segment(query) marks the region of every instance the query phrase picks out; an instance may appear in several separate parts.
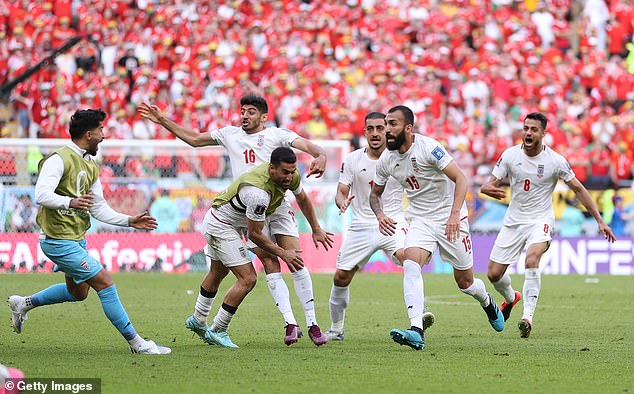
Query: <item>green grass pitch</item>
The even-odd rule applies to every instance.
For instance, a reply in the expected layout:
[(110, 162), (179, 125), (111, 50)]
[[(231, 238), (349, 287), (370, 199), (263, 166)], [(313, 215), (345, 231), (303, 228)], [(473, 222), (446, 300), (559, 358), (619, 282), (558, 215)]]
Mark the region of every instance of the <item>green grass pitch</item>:
[[(521, 303), (513, 312), (503, 333), (495, 333), (486, 321), (485, 314), (473, 299), (460, 293), (450, 275), (424, 275), (427, 306), (436, 314), (437, 322), (426, 334), (427, 349), (417, 352), (393, 343), (388, 334), (391, 328), (406, 328), (408, 324), (402, 293), (402, 276), (397, 274), (358, 274), (351, 286), (351, 300), (346, 319), (346, 337), (344, 342), (332, 342), (320, 348), (315, 347), (306, 336), (290, 348), (283, 344), (283, 322), (271, 299), (263, 276), (240, 308), (230, 328), (231, 338), (241, 349), (225, 349), (206, 345), (184, 328), (184, 321), (192, 312), (202, 273), (177, 275), (137, 273), (113, 275), (123, 303), (140, 335), (173, 348), (169, 356), (146, 356), (129, 354), (127, 344), (106, 319), (94, 291), (85, 302), (43, 307), (30, 312), (22, 335), (13, 334), (9, 326), (10, 313), (6, 305), (0, 314), (0, 363), (20, 368), (30, 377), (94, 377), (102, 379), (102, 393), (227, 393), (240, 392), (289, 393), (374, 392), (545, 393), (574, 392), (621, 393), (634, 391), (634, 289), (632, 277), (598, 276), (599, 283), (587, 282), (585, 276), (543, 276), (541, 294), (530, 339), (520, 339), (516, 325), (521, 315)], [(0, 297), (30, 294), (63, 279), (62, 274), (12, 275), (0, 275)], [(328, 300), (332, 275), (313, 275), (318, 318), (323, 331), (329, 328)], [(296, 316), (301, 326), (305, 326), (303, 313), (295, 297), (290, 276), (286, 275)], [(235, 280), (229, 275), (211, 312), (214, 317), (225, 289)], [(524, 277), (514, 275), (515, 288), (520, 290)]]

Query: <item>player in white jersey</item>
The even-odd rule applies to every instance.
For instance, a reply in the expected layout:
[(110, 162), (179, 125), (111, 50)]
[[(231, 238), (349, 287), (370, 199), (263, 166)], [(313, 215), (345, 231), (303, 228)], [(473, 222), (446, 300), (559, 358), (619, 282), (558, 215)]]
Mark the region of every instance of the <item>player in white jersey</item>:
[(407, 214), (410, 225), (405, 240), (404, 263), (404, 298), (412, 328), (405, 330), (392, 329), (390, 335), (395, 342), (420, 350), (424, 349), (423, 320), (424, 290), (421, 269), (430, 259), (435, 250), (439, 248), (441, 257), (453, 266), (456, 283), (462, 292), (475, 298), (482, 305), (492, 327), (497, 331), (502, 331), (504, 326), (503, 316), (486, 290), (484, 282), (473, 275), (473, 260), (465, 200), (468, 181), (462, 171), (440, 143), (428, 137), (413, 134), (414, 114), (408, 107), (400, 105), (390, 109), (386, 117), (387, 150), (381, 156), (376, 166), (376, 172), (369, 200), (371, 207), (379, 222), (379, 229), (383, 234), (392, 235), (397, 231), (397, 222), (386, 214), (381, 198), (390, 177), (396, 179), (405, 190), (409, 204)]
[[(389, 179), (382, 197), (385, 213), (397, 221), (397, 231), (393, 236), (385, 235), (378, 231), (376, 217), (368, 205), (369, 196), (374, 177), (376, 164), (386, 146), (385, 129), (385, 114), (378, 112), (372, 112), (365, 116), (364, 132), (368, 147), (356, 150), (348, 154), (343, 160), (335, 202), (342, 214), (351, 206), (353, 219), (344, 236), (344, 240), (339, 253), (329, 301), (331, 321), (331, 328), (325, 333), (329, 341), (344, 339), (344, 323), (345, 313), (350, 300), (349, 286), (356, 272), (363, 267), (376, 250), (382, 250), (395, 264), (402, 265), (403, 257), (403, 246), (408, 227), (403, 211), (403, 187), (394, 179)], [(425, 329), (432, 325), (435, 317), (429, 312), (425, 312)]]
[[(273, 212), (283, 199), (286, 191), (291, 190), (296, 196), (301, 210), (306, 214), (312, 209), (307, 196), (303, 190), (294, 152), (289, 147), (279, 147), (272, 152), (270, 163), (265, 163), (243, 174), (224, 191), (216, 196), (212, 206), (207, 213), (204, 220), (204, 234), (210, 248), (209, 255), (213, 264), (208, 275), (210, 287), (208, 291), (213, 294), (209, 303), (197, 301), (194, 315), (187, 319), (186, 326), (199, 335), (203, 336), (207, 343), (225, 347), (237, 347), (230, 339), (227, 332), (230, 323), (240, 304), (253, 288), (257, 280), (257, 275), (242, 240), (243, 229), (247, 229), (248, 237), (263, 250), (278, 256), (288, 263), (302, 263), (301, 251), (284, 249), (274, 243), (264, 231), (265, 217)], [(214, 319), (212, 327), (207, 327), (206, 321), (215, 297), (222, 281), (230, 271), (236, 276), (237, 281), (225, 294), (222, 305)], [(327, 236), (322, 238), (315, 234), (315, 243), (320, 242), (325, 248), (332, 247), (332, 239)]]
[[(311, 163), (308, 176), (315, 175), (319, 177), (324, 173), (326, 166), (326, 155), (323, 149), (289, 130), (275, 127), (264, 127), (268, 117), (268, 106), (264, 98), (253, 95), (247, 95), (241, 98), (241, 127), (229, 126), (206, 133), (200, 133), (177, 124), (166, 117), (157, 106), (143, 103), (138, 107), (141, 116), (163, 126), (180, 139), (195, 147), (218, 145), (224, 146), (229, 155), (234, 180), (241, 174), (268, 160), (273, 150), (278, 147), (292, 147), (310, 154), (315, 158)], [(276, 304), (286, 323), (284, 341), (288, 345), (295, 343), (302, 334), (292, 311), (288, 288), (282, 277), (280, 264), (277, 257), (268, 253), (247, 240), (248, 245), (261, 261), (267, 275), (268, 288)], [(283, 248), (289, 250), (300, 250), (298, 229), (290, 203), (286, 199), (275, 212), (267, 218), (265, 230)], [(287, 264), (292, 276), (296, 293), (303, 307), (310, 338), (321, 338), (321, 331), (318, 325), (315, 312), (312, 280), (307, 268), (301, 263)], [(306, 217), (314, 234), (323, 232), (315, 215)], [(207, 276), (202, 282), (200, 296), (209, 299), (209, 293), (204, 289), (210, 287)]]
[[(528, 338), (532, 329), (532, 322), (541, 286), (539, 264), (541, 257), (549, 247), (555, 218), (552, 203), (552, 195), (560, 178), (576, 193), (579, 199), (598, 223), (600, 231), (609, 242), (614, 242), (615, 238), (610, 228), (605, 224), (590, 194), (575, 176), (566, 159), (542, 143), (548, 121), (542, 113), (529, 113), (524, 120), (522, 143), (505, 150), (493, 170), (491, 179), (481, 187), (480, 192), (496, 199), (503, 199), (506, 195), (505, 189), (500, 187), (501, 181), (508, 176), (511, 190), (510, 204), (504, 218), (503, 227), (497, 237), (491, 253), (488, 271), (488, 278), (499, 293), (505, 298), (500, 308), (506, 321), (509, 317), (512, 308), (523, 297), (524, 314), (518, 324), (521, 337)], [(510, 276), (506, 271), (509, 264), (515, 263), (526, 246), (527, 250), (525, 264), (525, 279), (522, 294), (512, 288)]]

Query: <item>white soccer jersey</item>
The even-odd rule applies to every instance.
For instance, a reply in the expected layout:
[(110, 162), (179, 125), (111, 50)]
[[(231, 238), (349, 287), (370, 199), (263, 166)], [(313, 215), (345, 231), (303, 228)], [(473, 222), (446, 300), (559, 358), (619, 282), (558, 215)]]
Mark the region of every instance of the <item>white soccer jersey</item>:
[[(454, 197), (455, 184), (443, 173), (443, 169), (447, 167), (453, 160), (442, 145), (434, 139), (420, 135), (414, 135), (414, 141), (409, 150), (402, 155), (397, 151), (385, 150), (378, 161), (374, 181), (377, 185), (385, 185), (390, 176), (396, 179), (404, 188), (410, 205), (407, 211), (408, 217), (417, 217), (436, 222), (446, 223), (450, 215)], [(463, 203), (460, 213), (460, 220), (468, 215), (467, 205)]]
[[(377, 227), (377, 219), (369, 205), (369, 196), (374, 179), (375, 171), (378, 160), (373, 160), (368, 156), (366, 148), (361, 148), (350, 153), (345, 157), (342, 166), (339, 179), (339, 183), (350, 186), (350, 194), (355, 196), (351, 203), (353, 218), (350, 228), (373, 227)], [(389, 179), (382, 196), (384, 211), (387, 216), (398, 221), (403, 215), (403, 187), (394, 179)]]
[(510, 203), (504, 218), (504, 225), (510, 225), (526, 223), (540, 222), (546, 219), (554, 219), (552, 200), (552, 195), (559, 179), (568, 182), (576, 177), (565, 158), (548, 147), (544, 147), (543, 151), (533, 157), (527, 156), (524, 152), (521, 145), (517, 145), (505, 150), (492, 171), (493, 176), (501, 180), (508, 176), (511, 188), (511, 196)]
[(235, 180), (242, 174), (262, 163), (270, 161), (270, 157), (273, 150), (279, 147), (290, 147), (292, 142), (300, 136), (292, 131), (287, 129), (274, 127), (269, 127), (259, 132), (251, 134), (247, 134), (241, 127), (233, 126), (228, 126), (210, 132), (211, 136), (216, 142), (227, 150), (230, 160), (233, 180)]
[[(248, 220), (257, 221), (265, 221), (266, 217), (265, 214), (270, 202), (270, 195), (265, 191), (254, 186), (247, 185), (239, 189), (238, 195), (233, 197), (231, 203), (226, 203), (216, 208), (212, 208), (212, 213), (220, 222), (228, 224), (236, 228), (247, 228)], [(292, 192), (296, 195), (300, 194), (303, 189), (301, 181), (299, 187)], [(240, 211), (234, 207), (245, 208)]]

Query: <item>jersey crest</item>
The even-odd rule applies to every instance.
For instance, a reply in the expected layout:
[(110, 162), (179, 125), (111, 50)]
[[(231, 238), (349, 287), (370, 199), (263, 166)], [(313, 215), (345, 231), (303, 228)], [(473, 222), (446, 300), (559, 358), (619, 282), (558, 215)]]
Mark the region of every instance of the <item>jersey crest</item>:
[(265, 137), (264, 135), (259, 135), (258, 138), (257, 142), (257, 146), (260, 148), (264, 145), (264, 141)]
[(537, 170), (537, 176), (538, 178), (542, 178), (544, 175), (544, 166), (543, 164), (539, 164)]

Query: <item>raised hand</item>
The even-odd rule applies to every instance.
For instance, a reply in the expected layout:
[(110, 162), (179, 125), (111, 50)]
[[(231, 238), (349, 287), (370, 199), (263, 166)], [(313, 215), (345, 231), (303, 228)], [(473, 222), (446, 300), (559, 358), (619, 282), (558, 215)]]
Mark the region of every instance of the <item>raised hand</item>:
[(149, 120), (155, 123), (159, 123), (161, 117), (165, 116), (158, 106), (148, 104), (144, 102), (138, 106), (137, 110), (140, 116), (145, 119)]
[(307, 176), (308, 177), (315, 174), (318, 175), (315, 177), (319, 178), (324, 174), (326, 167), (326, 157), (322, 155), (317, 157), (312, 160), (309, 168), (309, 172)]

